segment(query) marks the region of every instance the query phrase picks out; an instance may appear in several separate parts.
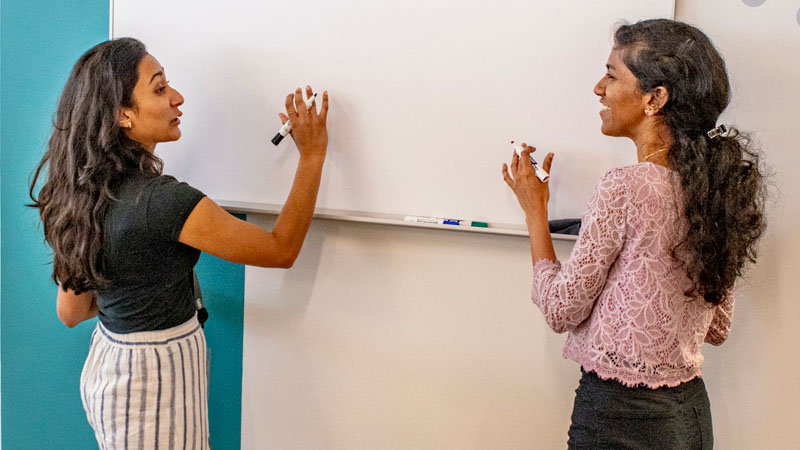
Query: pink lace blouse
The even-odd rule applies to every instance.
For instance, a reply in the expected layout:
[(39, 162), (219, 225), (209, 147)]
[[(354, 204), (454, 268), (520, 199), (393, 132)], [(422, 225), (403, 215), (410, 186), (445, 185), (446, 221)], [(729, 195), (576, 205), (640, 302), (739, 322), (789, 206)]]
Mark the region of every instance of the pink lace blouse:
[(534, 266), (532, 300), (541, 310), (548, 325), (557, 332), (569, 331), (562, 355), (579, 363), (587, 371), (595, 371), (601, 378), (617, 380), (628, 386), (645, 385), (651, 387), (674, 386), (700, 375), (703, 359), (701, 348), (703, 341), (718, 345), (727, 338), (733, 313), (734, 299), (732, 292), (715, 308), (701, 299), (688, 297), (683, 294), (691, 284), (685, 269), (671, 256), (671, 250), (685, 235), (688, 225), (682, 211), (682, 192), (677, 172), (649, 162), (611, 170), (599, 182), (584, 214), (581, 232), (568, 261), (561, 263), (547, 259), (538, 260)]

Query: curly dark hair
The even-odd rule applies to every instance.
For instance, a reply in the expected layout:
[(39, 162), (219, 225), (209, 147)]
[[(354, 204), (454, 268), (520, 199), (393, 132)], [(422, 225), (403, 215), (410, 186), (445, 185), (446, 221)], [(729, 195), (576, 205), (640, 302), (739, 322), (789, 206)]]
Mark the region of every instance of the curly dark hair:
[(765, 229), (764, 207), (766, 196), (764, 176), (759, 160), (760, 154), (747, 137), (733, 127), (725, 134), (712, 138), (707, 133), (716, 127), (717, 120), (730, 101), (730, 85), (723, 59), (705, 34), (691, 25), (669, 19), (653, 19), (619, 27), (615, 33), (615, 48), (621, 50), (622, 60), (636, 77), (642, 92), (647, 93), (662, 85), (668, 92), (668, 101), (658, 113), (671, 132), (673, 143), (668, 152), (668, 161), (679, 174), (685, 200), (684, 211), (690, 227), (687, 236), (673, 251), (673, 255), (687, 255), (681, 259), (694, 283), (687, 295), (702, 295), (708, 303), (717, 304), (725, 297), (746, 264), (756, 260), (756, 242)]
[[(47, 150), (33, 174), (29, 194), (33, 202), (30, 206), (38, 208), (44, 229), (45, 240), (54, 251), (53, 278), (64, 289), (86, 292), (105, 286), (108, 282), (103, 275), (99, 257), (103, 241), (103, 219), (109, 203), (114, 200), (113, 191), (122, 174), (136, 170), (160, 175), (163, 166), (162, 161), (144, 148), (141, 144), (128, 138), (118, 123), (119, 108), (134, 106), (132, 94), (139, 77), (138, 66), (147, 53), (145, 46), (138, 39), (120, 38), (98, 44), (83, 54), (74, 65), (60, 97)], [(34, 193), (37, 181), (45, 166), (49, 166), (46, 181), (36, 197)]]

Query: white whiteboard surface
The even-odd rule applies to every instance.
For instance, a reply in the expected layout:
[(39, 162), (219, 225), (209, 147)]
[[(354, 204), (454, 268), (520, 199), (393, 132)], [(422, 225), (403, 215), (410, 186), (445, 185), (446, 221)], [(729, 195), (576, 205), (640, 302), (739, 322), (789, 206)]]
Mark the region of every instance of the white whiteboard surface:
[(636, 163), (631, 141), (604, 137), (600, 132), (599, 103), (591, 88), (604, 73), (615, 23), (653, 17), (673, 17), (674, 0), (475, 1), (411, 0), (374, 2), (357, 0), (270, 2), (248, 0), (202, 1), (112, 0), (112, 37), (131, 36), (142, 40), (164, 67), (171, 84), (184, 95), (181, 140), (157, 147), (167, 171), (219, 201), (280, 204), (285, 201), (296, 169), (297, 153), (289, 138), (276, 148), (269, 142), (277, 129), (286, 94), (305, 84), (330, 93), (329, 146), (318, 206), (327, 210), (358, 211), (380, 215), (420, 215), (521, 224), (525, 218), (501, 176), (501, 164), (511, 159), (510, 139), (524, 141), (556, 156), (552, 170), (550, 218), (580, 217), (598, 178), (611, 168)]

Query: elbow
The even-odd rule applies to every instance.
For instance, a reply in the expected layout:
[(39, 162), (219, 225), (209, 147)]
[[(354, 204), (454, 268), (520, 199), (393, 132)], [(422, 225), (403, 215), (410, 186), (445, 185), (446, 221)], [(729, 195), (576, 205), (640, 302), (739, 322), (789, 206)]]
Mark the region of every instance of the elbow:
[(75, 317), (67, 312), (62, 310), (63, 309), (58, 309), (57, 314), (59, 319), (65, 326), (69, 328), (73, 328), (78, 325), (81, 321), (76, 319)]
[(297, 252), (291, 252), (283, 255), (275, 261), (273, 267), (285, 269), (292, 268), (298, 256)]
[(568, 320), (568, 318), (563, 317), (557, 314), (544, 314), (545, 321), (551, 329), (555, 332), (560, 334), (572, 330), (579, 324), (575, 324)]
[(57, 308), (57, 315), (59, 319), (63, 324), (69, 328), (73, 328), (85, 320), (86, 320), (90, 317), (87, 317), (79, 311), (63, 306), (59, 305)]
[(710, 344), (714, 346), (719, 346), (726, 341), (728, 337), (728, 333), (721, 333), (719, 332), (715, 333), (709, 332), (705, 338), (705, 342)]
[(295, 260), (293, 257), (292, 259), (288, 259), (279, 263), (277, 267), (280, 268), (285, 269), (289, 269), (293, 267)]
[(261, 255), (258, 259), (249, 262), (245, 262), (245, 264), (251, 264), (259, 267), (268, 268), (288, 269), (293, 266), (297, 258), (297, 254), (287, 253), (277, 253)]
[(588, 316), (588, 312), (584, 318), (584, 314), (568, 314), (563, 308), (558, 305), (545, 302), (537, 302), (537, 298), (533, 298), (534, 302), (540, 309), (547, 325), (555, 332), (560, 334), (565, 332), (575, 330)]
[(562, 321), (555, 321), (547, 320), (548, 324), (553, 331), (559, 334), (572, 330), (574, 327)]

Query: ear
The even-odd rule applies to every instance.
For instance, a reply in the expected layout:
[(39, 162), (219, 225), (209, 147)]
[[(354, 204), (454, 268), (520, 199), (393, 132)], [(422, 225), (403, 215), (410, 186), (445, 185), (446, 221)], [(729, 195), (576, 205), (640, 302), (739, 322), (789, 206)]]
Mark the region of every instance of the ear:
[(651, 91), (645, 94), (645, 105), (646, 109), (652, 110), (656, 114), (662, 109), (667, 102), (669, 98), (669, 94), (664, 86), (658, 86)]
[(126, 107), (121, 107), (118, 112), (118, 123), (121, 128), (127, 129), (132, 127), (132, 124), (135, 114), (132, 108)]

